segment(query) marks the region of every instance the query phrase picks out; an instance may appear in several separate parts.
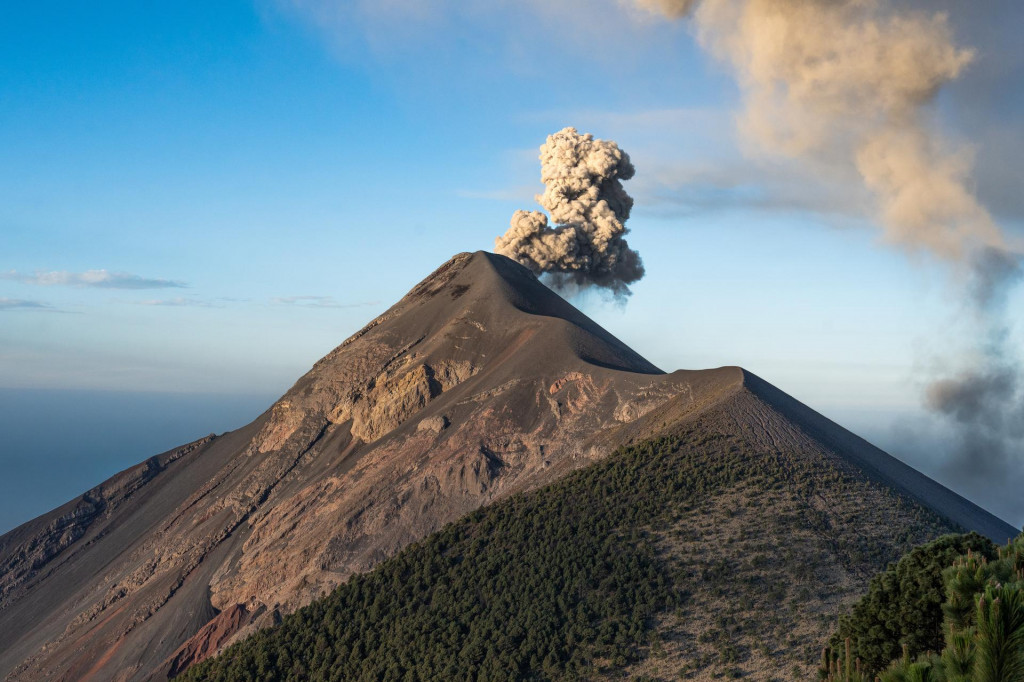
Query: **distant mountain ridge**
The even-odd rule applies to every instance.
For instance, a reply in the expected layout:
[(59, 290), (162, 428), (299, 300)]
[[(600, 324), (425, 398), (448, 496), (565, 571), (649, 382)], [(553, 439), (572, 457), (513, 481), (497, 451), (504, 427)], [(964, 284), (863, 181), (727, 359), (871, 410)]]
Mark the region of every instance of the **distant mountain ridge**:
[(629, 443), (638, 443), (706, 421), (707, 428), (744, 438), (757, 453), (818, 458), (856, 474), (881, 495), (925, 505), (953, 526), (977, 531), (1002, 542), (1016, 530), (739, 368), (663, 373), (539, 282), (527, 269), (502, 256), (481, 252), (457, 255), (412, 289), (404, 298), (321, 360), (266, 412), (241, 430), (203, 439), (145, 461), (63, 506), (0, 537), (0, 672), (13, 680), (164, 679), (247, 633), (268, 624), (483, 504), (547, 485)]

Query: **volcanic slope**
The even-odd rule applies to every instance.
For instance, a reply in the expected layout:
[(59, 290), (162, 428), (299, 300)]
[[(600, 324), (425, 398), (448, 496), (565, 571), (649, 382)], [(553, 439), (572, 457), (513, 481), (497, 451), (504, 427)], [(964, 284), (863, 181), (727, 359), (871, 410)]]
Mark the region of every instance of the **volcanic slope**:
[(799, 437), (785, 441), (783, 450), (768, 450), (755, 433), (735, 432), (734, 413), (764, 409), (753, 396), (740, 394), (659, 438), (631, 445), (536, 492), (516, 496), (473, 513), (286, 618), (280, 625), (257, 633), (186, 673), (185, 682), (239, 682), (253, 680), (475, 680), (634, 679), (651, 680), (740, 678), (766, 680), (811, 679), (839, 606), (862, 591), (863, 581), (907, 544), (951, 530), (950, 524), (935, 513), (868, 480), (839, 461), (803, 447)]
[[(265, 413), (243, 429), (191, 443), (125, 471), (73, 501), (0, 537), (0, 672), (13, 680), (163, 679), (290, 612), (480, 506), (549, 484), (627, 444), (694, 427), (744, 439), (751, 456), (804, 462), (855, 479), (866, 518), (843, 521), (834, 542), (879, 547), (861, 568), (834, 558), (852, 586), (864, 586), (869, 573), (913, 543), (955, 526), (975, 530), (1001, 541), (1015, 530), (739, 368), (662, 373), (544, 286), (529, 271), (504, 257), (481, 252), (456, 255), (380, 316), (320, 361)], [(831, 524), (827, 484), (805, 491), (792, 492)], [(777, 545), (798, 552), (801, 545), (780, 534)], [(661, 549), (668, 557), (678, 550), (670, 533)], [(821, 603), (825, 617), (839, 608), (832, 600)], [(694, 518), (698, 524), (717, 517), (712, 514)]]

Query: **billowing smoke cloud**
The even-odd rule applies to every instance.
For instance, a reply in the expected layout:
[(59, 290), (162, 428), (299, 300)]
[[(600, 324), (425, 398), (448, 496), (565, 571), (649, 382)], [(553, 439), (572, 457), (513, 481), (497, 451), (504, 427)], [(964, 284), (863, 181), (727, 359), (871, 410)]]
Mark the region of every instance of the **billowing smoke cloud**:
[[(877, 217), (887, 243), (933, 255), (970, 274), (970, 302), (982, 332), (975, 357), (957, 372), (933, 383), (926, 392), (926, 405), (955, 429), (957, 443), (947, 465), (958, 481), (1024, 481), (1024, 373), (1008, 340), (1004, 303), (1009, 290), (1021, 275), (1020, 256), (1008, 245), (1006, 237), (974, 195), (970, 183), (972, 155), (944, 138), (929, 107), (942, 87), (957, 78), (973, 60), (973, 51), (955, 46), (946, 14), (900, 9), (882, 0), (633, 0), (640, 8), (672, 18), (692, 18), (701, 44), (734, 71), (745, 105), (737, 120), (740, 134), (755, 152), (779, 155), (809, 164), (849, 170), (877, 198)], [(1015, 489), (1016, 502), (1004, 508), (1019, 518), (1024, 515), (1024, 500)]]
[(983, 247), (1006, 248), (1004, 237), (968, 186), (971, 164), (970, 152), (945, 142), (929, 114), (928, 105), (943, 86), (959, 76), (973, 59), (973, 52), (954, 45), (946, 15), (912, 11), (897, 12), (881, 0), (635, 0), (642, 8), (674, 18), (692, 16), (700, 42), (735, 72), (745, 103), (738, 122), (740, 133), (757, 151), (853, 169), (876, 197), (885, 240), (915, 250), (925, 250), (950, 261), (963, 261)]
[(955, 426), (955, 441), (944, 467), (953, 480), (979, 500), (996, 501), (1002, 487), (1009, 484), (1016, 498), (1012, 503), (999, 502), (1000, 509), (1016, 522), (1024, 515), (1024, 500), (1020, 498), (1024, 476), (1024, 388), (1021, 381), (1021, 367), (1007, 354), (1005, 329), (995, 330), (988, 353), (978, 363), (949, 378), (936, 381), (927, 389), (928, 406)]
[(1000, 251), (989, 250), (981, 253), (973, 269), (974, 274), (969, 289), (978, 323), (983, 331), (978, 351), (957, 372), (931, 383), (926, 392), (926, 405), (954, 427), (954, 441), (945, 465), (946, 473), (976, 499), (986, 501), (1011, 521), (1018, 522), (1024, 517), (1024, 497), (1020, 492), (1024, 487), (1024, 370), (1010, 340), (1010, 331), (1006, 319), (1006, 300), (1010, 285), (1020, 281), (1024, 272), (1019, 258)]
[(620, 184), (634, 176), (635, 170), (628, 156), (615, 142), (596, 139), (590, 134), (580, 134), (570, 127), (549, 136), (540, 148), (541, 178), (546, 186), (544, 193), (535, 197), (539, 204), (550, 212), (551, 223), (544, 212), (519, 210), (512, 216), (510, 229), (495, 241), (495, 251), (511, 258), (539, 274), (548, 274), (550, 281), (557, 286), (597, 286), (609, 289), (617, 295), (629, 295), (628, 285), (643, 277), (644, 270), (639, 254), (629, 246), (624, 236), (633, 201)]

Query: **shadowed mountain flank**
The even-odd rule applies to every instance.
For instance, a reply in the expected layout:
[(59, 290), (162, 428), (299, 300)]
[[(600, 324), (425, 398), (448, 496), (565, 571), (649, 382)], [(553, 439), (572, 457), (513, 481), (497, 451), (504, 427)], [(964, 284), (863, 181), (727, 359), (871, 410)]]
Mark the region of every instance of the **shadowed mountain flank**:
[(412, 289), (405, 297), (322, 359), (265, 413), (243, 429), (191, 443), (125, 471), (73, 501), (0, 537), (0, 674), (11, 680), (162, 680), (307, 603), (444, 526), (489, 503), (542, 487), (605, 457), (616, 447), (699, 426), (740, 437), (763, 452), (837, 466), (893, 499), (921, 502), (948, 522), (1004, 541), (1013, 529), (739, 368), (663, 373), (539, 282), (527, 269), (502, 256), (481, 252), (457, 255)]

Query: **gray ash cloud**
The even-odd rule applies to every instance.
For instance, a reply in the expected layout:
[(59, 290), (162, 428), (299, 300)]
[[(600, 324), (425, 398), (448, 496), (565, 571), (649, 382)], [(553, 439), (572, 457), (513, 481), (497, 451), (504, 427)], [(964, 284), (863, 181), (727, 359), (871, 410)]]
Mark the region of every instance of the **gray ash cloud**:
[(1024, 421), (1024, 372), (1017, 349), (1012, 342), (1006, 307), (1008, 295), (1024, 274), (1021, 257), (1002, 251), (986, 250), (975, 259), (968, 289), (973, 312), (983, 330), (975, 354), (954, 371), (933, 381), (926, 390), (926, 406), (952, 426), (953, 438), (943, 466), (947, 475), (983, 504), (988, 504), (1016, 522), (1024, 516)]
[(630, 295), (628, 285), (644, 277), (644, 268), (639, 254), (629, 246), (624, 236), (633, 201), (620, 182), (634, 177), (635, 171), (628, 155), (614, 142), (596, 139), (590, 134), (579, 134), (575, 128), (568, 127), (549, 136), (540, 150), (541, 178), (547, 189), (535, 198), (551, 217), (540, 211), (515, 211), (508, 232), (496, 239), (495, 251), (513, 259), (537, 273), (547, 275), (548, 281), (557, 287), (603, 287), (620, 296)]

